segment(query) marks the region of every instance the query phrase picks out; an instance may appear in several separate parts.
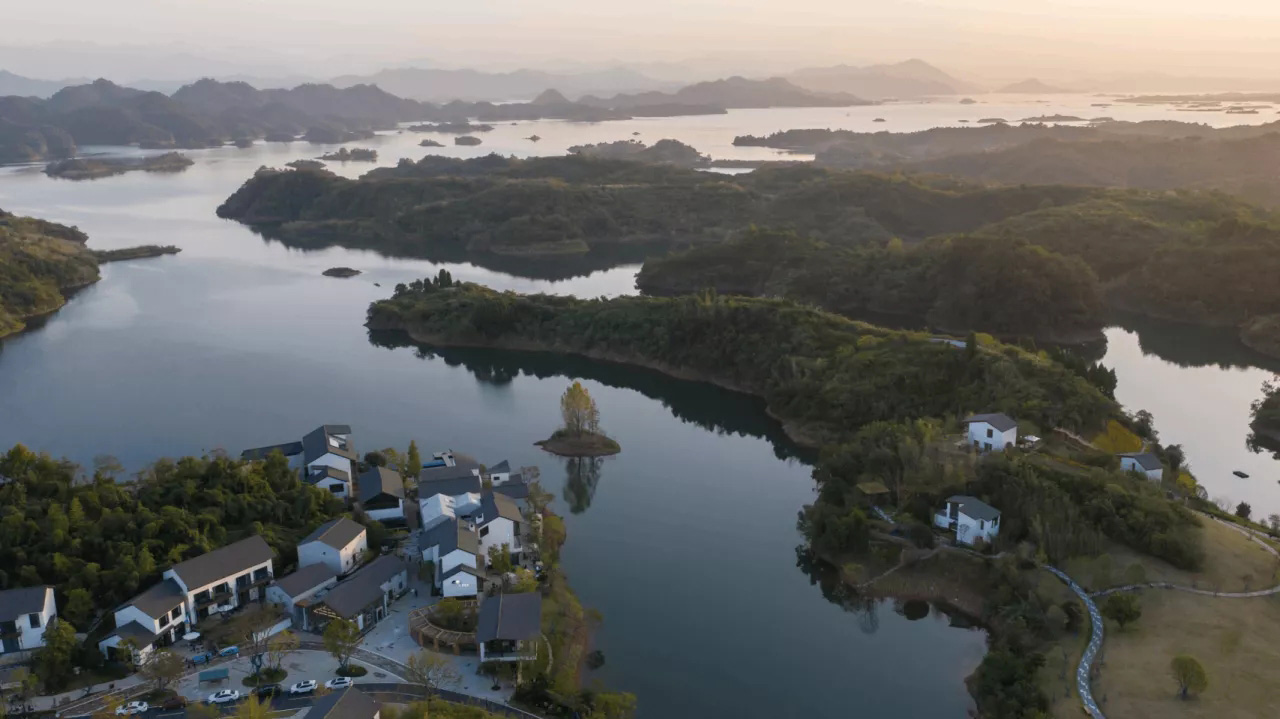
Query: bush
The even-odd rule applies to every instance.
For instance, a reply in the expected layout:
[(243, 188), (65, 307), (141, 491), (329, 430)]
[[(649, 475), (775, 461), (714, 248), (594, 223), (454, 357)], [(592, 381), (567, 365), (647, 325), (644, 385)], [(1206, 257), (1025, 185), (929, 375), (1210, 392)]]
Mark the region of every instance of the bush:
[(288, 673), (285, 669), (278, 667), (264, 667), (256, 677), (251, 674), (242, 679), (242, 684), (247, 687), (254, 687), (263, 685), (280, 683), (287, 677)]
[(355, 678), (365, 676), (368, 672), (367, 668), (363, 666), (352, 663), (345, 667), (339, 667), (336, 673), (338, 676)]
[(916, 546), (922, 548), (931, 548), (935, 546), (935, 536), (931, 528), (921, 523), (913, 522), (905, 526), (905, 536)]

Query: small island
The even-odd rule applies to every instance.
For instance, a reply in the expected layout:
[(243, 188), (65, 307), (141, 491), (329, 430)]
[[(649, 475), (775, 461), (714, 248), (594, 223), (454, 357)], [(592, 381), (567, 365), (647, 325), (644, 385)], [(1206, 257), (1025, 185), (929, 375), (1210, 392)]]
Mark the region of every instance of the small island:
[(363, 148), (349, 149), (344, 147), (335, 152), (331, 152), (320, 156), (319, 160), (327, 161), (350, 162), (376, 162), (377, 158), (377, 153), (375, 150)]
[(1045, 115), (1025, 118), (1020, 122), (1029, 122), (1033, 123), (1040, 122), (1084, 122), (1086, 118), (1070, 115), (1055, 114), (1051, 115)]
[(73, 180), (99, 179), (134, 171), (159, 172), (180, 172), (195, 163), (177, 151), (141, 158), (74, 158), (51, 163), (43, 170), (47, 176)]
[(429, 139), (423, 139), (419, 144), (419, 146), (424, 147), (444, 147), (443, 144), (435, 140), (427, 138)]
[(474, 146), (482, 144), (481, 139), (470, 135), (465, 135), (454, 138), (454, 144), (461, 146)]
[(347, 267), (333, 267), (322, 272), (323, 275), (328, 277), (347, 278), (362, 274), (362, 271)]
[(561, 399), (561, 409), (564, 425), (549, 438), (534, 444), (551, 453), (567, 457), (598, 457), (614, 455), (621, 451), (620, 445), (601, 431), (599, 425), (599, 412), (594, 400), (581, 384), (576, 381), (566, 391)]
[(182, 248), (171, 245), (143, 245), (133, 247), (110, 250), (93, 250), (93, 254), (99, 263), (103, 264), (111, 262), (147, 258), (180, 253)]
[(1007, 124), (1008, 121), (1004, 118), (1000, 118), (984, 118), (977, 120), (977, 124)]
[(300, 170), (321, 170), (325, 169), (325, 164), (319, 160), (311, 159), (301, 159), (287, 162), (285, 166)]
[(490, 132), (495, 128), (488, 124), (474, 124), (464, 121), (457, 122), (426, 123), (409, 126), (407, 129), (413, 132), (433, 132), (449, 134), (466, 134), (476, 132)]

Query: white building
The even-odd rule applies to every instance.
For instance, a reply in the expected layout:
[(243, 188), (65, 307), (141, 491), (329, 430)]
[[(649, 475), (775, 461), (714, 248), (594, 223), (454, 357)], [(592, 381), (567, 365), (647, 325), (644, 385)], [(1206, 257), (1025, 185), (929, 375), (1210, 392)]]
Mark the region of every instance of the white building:
[(1141, 473), (1149, 480), (1159, 482), (1163, 477), (1163, 466), (1159, 458), (1154, 453), (1125, 453), (1119, 455), (1121, 469), (1125, 471), (1133, 471)]
[(350, 440), (351, 430), (350, 425), (322, 425), (304, 436), (301, 443), (303, 447), (303, 461), (306, 468), (311, 471), (324, 467), (332, 467), (346, 473), (348, 477), (354, 477), (357, 456)]
[(149, 588), (114, 611), (115, 630), (98, 644), (100, 650), (110, 658), (111, 651), (127, 640), (133, 647), (135, 661), (144, 661), (154, 648), (171, 645), (188, 632), (193, 624), (187, 612), (186, 595), (174, 579), (167, 579)]
[(485, 491), (481, 498), (481, 507), (479, 511), (470, 516), (480, 543), (480, 553), (486, 557), (490, 548), (506, 545), (514, 556), (524, 551), (520, 539), (520, 529), (523, 518), (515, 501), (503, 494), (493, 491)]
[(947, 499), (946, 505), (941, 512), (935, 515), (935, 523), (937, 527), (954, 531), (958, 542), (970, 545), (978, 544), (980, 540), (986, 543), (992, 542), (998, 534), (1000, 521), (1000, 512), (986, 503), (971, 496), (957, 495)]
[(403, 480), (397, 472), (384, 467), (374, 467), (359, 476), (357, 496), (364, 513), (370, 518), (385, 523), (397, 524), (406, 522), (405, 507), (405, 492)]
[(298, 544), (298, 564), (302, 567), (314, 564), (323, 564), (331, 568), (336, 575), (346, 575), (355, 569), (361, 557), (368, 549), (366, 528), (356, 522), (344, 517), (325, 522)]
[(56, 615), (56, 607), (53, 586), (38, 586), (0, 590), (0, 654), (33, 650), (44, 646), (43, 634)]
[(396, 555), (383, 555), (342, 581), (325, 595), (314, 608), (309, 623), (318, 630), (330, 620), (340, 618), (354, 622), (362, 632), (388, 616), (391, 601), (408, 591), (408, 566)]
[(266, 596), (268, 601), (281, 605), (286, 609), (294, 625), (304, 630), (310, 629), (307, 608), (323, 597), (326, 591), (337, 585), (338, 581), (337, 573), (328, 565), (321, 563), (305, 565), (298, 570), (277, 580), (267, 588)]
[(424, 531), (420, 543), (423, 561), (433, 562), (435, 570), (434, 584), (447, 597), (476, 596), (483, 588), (484, 575), (483, 571), (484, 557), (480, 555), (480, 543), (477, 534), (466, 524), (465, 520), (451, 519)]
[(330, 493), (337, 498), (346, 499), (352, 496), (352, 485), (350, 475), (345, 471), (329, 466), (321, 466), (306, 472), (305, 481), (309, 484)]
[(1001, 451), (1008, 447), (1015, 446), (1017, 442), (1017, 422), (1003, 413), (991, 413), (974, 415), (965, 419), (969, 444), (977, 451)]

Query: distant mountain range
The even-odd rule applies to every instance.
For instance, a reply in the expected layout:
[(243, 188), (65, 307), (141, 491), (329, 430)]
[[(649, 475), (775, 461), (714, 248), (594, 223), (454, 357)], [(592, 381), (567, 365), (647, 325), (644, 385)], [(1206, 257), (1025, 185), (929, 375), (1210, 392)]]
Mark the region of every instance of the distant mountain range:
[(1031, 78), (1007, 85), (993, 91), (998, 94), (1059, 94), (1077, 92), (1079, 90), (1072, 90), (1047, 84), (1035, 78)]
[(692, 105), (730, 109), (741, 108), (790, 107), (836, 107), (873, 104), (868, 100), (846, 93), (833, 93), (817, 92), (800, 87), (783, 78), (773, 78), (765, 80), (753, 80), (741, 77), (733, 77), (721, 80), (696, 83), (670, 93), (652, 92), (633, 94), (621, 94), (608, 98), (585, 96), (578, 101), (583, 104), (620, 110), (649, 106)]
[(677, 89), (681, 84), (656, 80), (624, 67), (591, 72), (567, 74), (530, 70), (496, 73), (465, 69), (457, 70), (409, 68), (383, 70), (371, 75), (350, 75), (333, 78), (332, 84), (340, 88), (358, 84), (374, 84), (392, 94), (416, 100), (442, 103), (457, 100), (469, 102), (480, 101), (527, 101), (552, 88), (571, 97), (592, 94), (645, 92)]
[(870, 99), (908, 98), (981, 92), (974, 84), (958, 79), (918, 58), (898, 63), (858, 67), (846, 65), (801, 69), (785, 77), (793, 83), (809, 90), (830, 93), (848, 93)]
[(57, 80), (46, 80), (29, 78), (0, 69), (0, 96), (12, 96), (47, 98), (63, 88), (68, 86), (88, 83), (90, 79), (80, 78)]

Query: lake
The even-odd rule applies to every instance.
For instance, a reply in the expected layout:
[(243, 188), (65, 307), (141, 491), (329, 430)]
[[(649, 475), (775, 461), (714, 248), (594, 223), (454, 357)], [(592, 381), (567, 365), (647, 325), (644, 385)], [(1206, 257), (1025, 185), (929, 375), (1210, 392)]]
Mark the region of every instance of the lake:
[[(584, 603), (605, 615), (597, 643), (607, 660), (595, 677), (640, 696), (641, 717), (958, 717), (972, 705), (962, 683), (985, 652), (985, 633), (954, 625), (943, 612), (898, 611), (889, 602), (853, 610), (797, 561), (796, 512), (815, 495), (809, 465), (752, 398), (639, 370), (564, 358), (476, 351), (425, 351), (370, 337), (362, 325), (366, 306), (396, 284), (448, 269), (456, 278), (506, 289), (597, 296), (634, 292), (635, 263), (600, 271), (567, 267), (538, 279), (461, 264), (435, 264), (337, 248), (305, 252), (264, 240), (240, 225), (215, 218), (214, 209), (258, 167), (321, 154), (334, 148), (296, 143), (187, 152), (197, 164), (177, 175), (130, 174), (92, 182), (53, 181), (34, 167), (0, 168), (0, 208), (77, 225), (103, 250), (145, 243), (179, 245), (180, 255), (104, 266), (102, 281), (78, 293), (66, 307), (26, 333), (0, 342), (0, 447), (19, 442), (91, 466), (96, 455), (111, 454), (133, 469), (157, 458), (290, 441), (321, 422), (351, 423), (359, 451), (418, 442), (424, 451), (451, 448), (490, 462), (537, 465), (569, 527), (564, 566)], [(1249, 500), (1262, 515), (1280, 509), (1271, 458), (1244, 449), (1248, 405), (1268, 371), (1229, 337), (1132, 324), (1108, 330), (1106, 364), (1118, 370), (1122, 403), (1154, 412), (1163, 441), (1180, 443), (1210, 494)], [(772, 149), (732, 147), (732, 136), (800, 127), (907, 130), (998, 114), (1010, 118), (1057, 113), (1137, 119), (1172, 118), (1168, 108), (1119, 106), (1088, 112), (1091, 98), (1078, 96), (1049, 102), (994, 97), (986, 104), (898, 104), (861, 108), (735, 111), (727, 115), (582, 125), (550, 121), (498, 126), (480, 146), (431, 149), (451, 156), (558, 154), (577, 143), (674, 137), (718, 158), (775, 158)], [(531, 446), (558, 425), (558, 396), (572, 378), (582, 378), (600, 406), (603, 425), (623, 446), (622, 454), (591, 467), (572, 466)], [(416, 143), (429, 135), (389, 133), (356, 145), (376, 148), (382, 165), (428, 153)], [(345, 281), (319, 275), (330, 266), (351, 266), (365, 273)], [(345, 176), (361, 175), (371, 164), (331, 165)], [(127, 148), (85, 148), (90, 153), (137, 154)], [(1250, 481), (1229, 476), (1236, 467), (1255, 474)], [(1196, 121), (1257, 119), (1216, 114)]]

